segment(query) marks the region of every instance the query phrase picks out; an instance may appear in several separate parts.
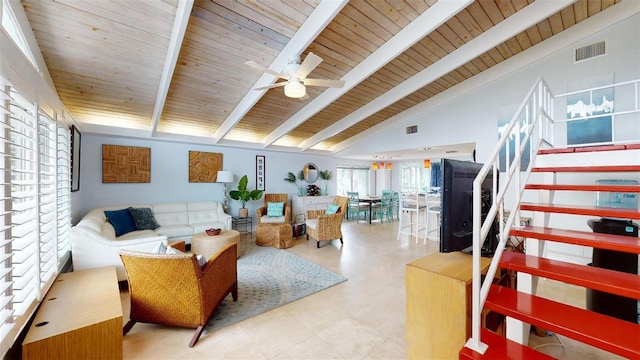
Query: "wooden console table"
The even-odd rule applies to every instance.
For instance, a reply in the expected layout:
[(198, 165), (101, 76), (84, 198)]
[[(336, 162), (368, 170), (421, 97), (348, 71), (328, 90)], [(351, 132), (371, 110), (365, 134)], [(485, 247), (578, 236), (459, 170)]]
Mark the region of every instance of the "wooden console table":
[(22, 359), (123, 359), (123, 353), (123, 315), (115, 266), (100, 268), (60, 274), (46, 295), (22, 344)]
[[(458, 354), (471, 334), (471, 300), (472, 256), (459, 252), (433, 253), (410, 263), (406, 267), (406, 322), (407, 344), (406, 351), (407, 359), (458, 359)], [(491, 258), (481, 258), (481, 271), (485, 274), (490, 264)]]

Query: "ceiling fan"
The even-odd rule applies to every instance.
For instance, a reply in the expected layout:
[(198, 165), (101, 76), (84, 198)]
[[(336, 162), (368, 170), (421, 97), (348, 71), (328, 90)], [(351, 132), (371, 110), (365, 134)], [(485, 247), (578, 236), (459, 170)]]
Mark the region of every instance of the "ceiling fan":
[(284, 92), (287, 97), (296, 98), (304, 98), (306, 95), (306, 86), (316, 86), (340, 88), (345, 84), (344, 80), (316, 79), (312, 79), (305, 77), (311, 72), (324, 60), (311, 52), (310, 52), (300, 64), (300, 56), (292, 57), (284, 68), (281, 73), (272, 70), (253, 61), (247, 61), (245, 64), (259, 71), (265, 72), (286, 80), (282, 82), (278, 82), (270, 85), (254, 88), (254, 90), (264, 90), (284, 86)]

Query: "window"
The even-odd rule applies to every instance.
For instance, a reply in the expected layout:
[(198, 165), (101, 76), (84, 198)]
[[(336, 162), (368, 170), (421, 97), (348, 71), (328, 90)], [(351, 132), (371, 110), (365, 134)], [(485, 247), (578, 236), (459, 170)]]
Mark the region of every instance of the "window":
[(0, 215), (2, 222), (0, 229), (0, 349), (4, 355), (35, 309), (39, 301), (59, 272), (62, 265), (69, 257), (70, 231), (69, 130), (59, 126), (51, 116), (38, 109), (37, 104), (27, 99), (0, 77), (0, 118), (2, 143), (0, 160), (5, 178), (0, 183), (3, 193)]
[(401, 192), (405, 193), (410, 192), (418, 192), (425, 193), (429, 187), (430, 179), (430, 168), (424, 168), (423, 162), (418, 163), (401, 163)]
[(27, 40), (19, 26), (19, 23), (7, 0), (3, 0), (2, 5), (2, 27), (16, 45), (34, 67), (38, 69), (34, 56), (29, 47)]
[(368, 194), (369, 174), (369, 167), (339, 167), (337, 169), (337, 193), (346, 197), (347, 192), (357, 192), (364, 195)]

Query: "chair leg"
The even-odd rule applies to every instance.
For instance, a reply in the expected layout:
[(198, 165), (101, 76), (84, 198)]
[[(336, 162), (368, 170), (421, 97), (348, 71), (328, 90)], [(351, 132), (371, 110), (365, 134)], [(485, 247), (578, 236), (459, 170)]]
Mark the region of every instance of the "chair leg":
[(231, 292), (233, 301), (236, 302), (238, 299), (238, 287), (237, 280), (234, 284), (233, 288)]
[(343, 245), (343, 239), (341, 236), (340, 241), (341, 245)]
[(189, 344), (189, 347), (193, 347), (199, 339), (204, 329), (204, 327), (205, 326), (201, 325), (196, 329), (196, 331)]
[(318, 248), (320, 248), (320, 241), (316, 241), (317, 247)]
[(127, 334), (136, 323), (136, 321), (134, 320), (129, 320), (125, 325), (123, 328), (123, 336)]

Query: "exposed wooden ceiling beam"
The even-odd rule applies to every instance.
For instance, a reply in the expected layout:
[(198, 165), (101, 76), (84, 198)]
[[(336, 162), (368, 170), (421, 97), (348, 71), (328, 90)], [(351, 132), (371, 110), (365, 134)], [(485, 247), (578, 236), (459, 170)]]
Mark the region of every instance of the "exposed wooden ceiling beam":
[(300, 144), (301, 150), (306, 150), (326, 139), (350, 127), (430, 83), (445, 75), (510, 38), (572, 4), (576, 0), (559, 0), (555, 1), (536, 1), (465, 44), (436, 62), (367, 104), (309, 138)]
[(345, 75), (342, 79), (345, 80), (345, 85), (339, 89), (331, 88), (326, 90), (307, 105), (282, 124), (266, 137), (263, 142), (266, 148), (291, 131), (356, 86), (395, 58), (469, 5), (474, 0), (456, 0), (454, 1), (439, 1), (429, 8), (412, 22)]
[(179, 0), (176, 12), (176, 14), (162, 74), (157, 93), (151, 120), (151, 126), (150, 137), (154, 137), (164, 108), (168, 92), (179, 55), (186, 29), (193, 6), (194, 0)]
[(335, 155), (367, 139), (375, 134), (388, 130), (402, 122), (444, 104), (453, 98), (459, 98), (485, 85), (489, 82), (500, 78), (564, 49), (574, 43), (576, 38), (584, 39), (630, 17), (640, 12), (640, 7), (632, 1), (626, 1), (605, 10), (577, 24), (557, 35), (481, 73), (464, 82), (442, 92), (424, 102), (418, 104), (367, 130), (362, 132), (355, 136), (335, 145), (329, 149)]
[[(299, 56), (324, 29), (335, 17), (348, 2), (348, 0), (338, 0), (336, 1), (322, 1), (314, 10), (287, 44), (269, 67), (271, 69), (275, 71), (280, 72), (288, 62), (291, 57)], [(233, 110), (217, 130), (214, 135), (214, 142), (218, 143), (247, 113), (260, 99), (268, 90), (249, 90), (243, 98)], [(264, 73), (250, 89), (273, 84), (279, 77)]]

